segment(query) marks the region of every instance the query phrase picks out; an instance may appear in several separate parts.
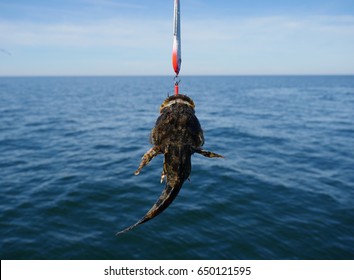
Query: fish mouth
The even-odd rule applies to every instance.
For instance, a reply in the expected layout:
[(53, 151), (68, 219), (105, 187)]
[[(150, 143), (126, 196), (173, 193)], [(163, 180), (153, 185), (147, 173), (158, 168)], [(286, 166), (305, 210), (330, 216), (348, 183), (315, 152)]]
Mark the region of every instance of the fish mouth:
[(188, 106), (192, 108), (193, 110), (195, 107), (195, 105), (192, 99), (185, 95), (181, 94), (177, 95), (176, 95), (168, 97), (161, 105), (160, 108), (160, 113), (161, 113), (163, 109), (170, 106), (174, 104), (183, 104)]

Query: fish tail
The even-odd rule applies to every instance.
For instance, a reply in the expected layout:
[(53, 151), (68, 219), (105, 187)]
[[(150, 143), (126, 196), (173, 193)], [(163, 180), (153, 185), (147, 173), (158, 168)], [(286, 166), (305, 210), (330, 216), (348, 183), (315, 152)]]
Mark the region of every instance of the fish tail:
[(156, 202), (152, 207), (145, 215), (145, 216), (136, 223), (118, 232), (116, 235), (119, 235), (131, 230), (136, 227), (150, 220), (158, 215), (164, 211), (173, 201), (177, 196), (185, 180), (189, 177), (191, 166), (190, 162), (191, 152), (191, 148), (181, 147), (173, 147), (168, 147), (165, 153), (164, 172), (167, 178), (165, 188)]
[(145, 215), (143, 218), (136, 223), (116, 233), (116, 236), (120, 235), (129, 231), (143, 223), (147, 221), (145, 218)]
[(161, 194), (159, 198), (148, 212), (136, 223), (118, 232), (116, 235), (120, 235), (127, 232), (157, 216), (167, 208), (177, 196), (182, 186), (183, 182), (181, 184), (179, 181), (177, 185), (175, 181), (172, 185), (167, 176), (166, 188), (165, 186), (165, 188)]

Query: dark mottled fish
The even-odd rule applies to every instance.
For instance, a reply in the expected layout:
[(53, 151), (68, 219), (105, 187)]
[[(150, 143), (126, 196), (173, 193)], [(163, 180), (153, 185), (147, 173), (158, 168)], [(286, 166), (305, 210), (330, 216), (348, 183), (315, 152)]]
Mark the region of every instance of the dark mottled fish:
[(202, 129), (194, 111), (194, 102), (188, 96), (179, 94), (167, 98), (162, 104), (160, 108), (160, 114), (152, 131), (150, 140), (154, 147), (149, 150), (143, 157), (140, 165), (134, 175), (138, 175), (143, 167), (149, 163), (152, 159), (159, 154), (164, 154), (164, 161), (161, 182), (166, 178), (166, 186), (162, 193), (157, 201), (144, 217), (135, 224), (117, 233), (117, 235), (124, 233), (143, 223), (145, 223), (159, 214), (167, 208), (177, 196), (185, 180), (188, 179), (191, 171), (191, 154), (198, 153), (208, 157), (222, 157), (221, 155), (200, 149), (204, 143), (204, 138)]

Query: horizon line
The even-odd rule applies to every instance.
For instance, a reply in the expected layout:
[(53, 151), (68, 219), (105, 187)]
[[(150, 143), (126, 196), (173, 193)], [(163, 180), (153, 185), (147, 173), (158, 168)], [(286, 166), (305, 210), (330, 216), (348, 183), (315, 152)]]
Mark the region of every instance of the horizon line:
[[(153, 74), (149, 75), (143, 74), (79, 74), (71, 75), (51, 74), (47, 75), (43, 74), (35, 75), (30, 75), (24, 74), (26, 75), (0, 75), (0, 78), (34, 78), (39, 77), (37, 78), (44, 77), (42, 78), (49, 77), (47, 78), (54, 77), (69, 77), (67, 78), (74, 77), (171, 77), (175, 77), (175, 75), (160, 74)], [(339, 74), (335, 73), (331, 74), (332, 73), (320, 74), (299, 74), (293, 73), (295, 74), (193, 74), (179, 75), (178, 78), (189, 77), (238, 77), (253, 76), (257, 77), (262, 76), (293, 76), (354, 76), (354, 73), (343, 73)]]

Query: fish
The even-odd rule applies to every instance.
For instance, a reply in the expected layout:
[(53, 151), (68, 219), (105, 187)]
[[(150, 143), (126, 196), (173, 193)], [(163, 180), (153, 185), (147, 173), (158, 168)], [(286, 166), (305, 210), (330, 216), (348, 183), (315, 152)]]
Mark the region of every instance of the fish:
[(195, 153), (211, 158), (223, 158), (223, 156), (209, 151), (203, 150), (204, 138), (203, 131), (199, 121), (195, 114), (195, 105), (192, 99), (186, 95), (179, 94), (168, 97), (160, 106), (160, 114), (150, 134), (150, 142), (154, 146), (145, 153), (138, 168), (134, 174), (138, 175), (145, 166), (155, 157), (160, 154), (164, 154), (164, 160), (161, 178), (161, 182), (166, 181), (165, 187), (157, 201), (152, 207), (139, 221), (117, 233), (117, 235), (123, 234), (144, 223), (152, 219), (164, 211), (173, 201), (177, 196), (184, 182), (189, 178), (191, 171), (191, 156)]

